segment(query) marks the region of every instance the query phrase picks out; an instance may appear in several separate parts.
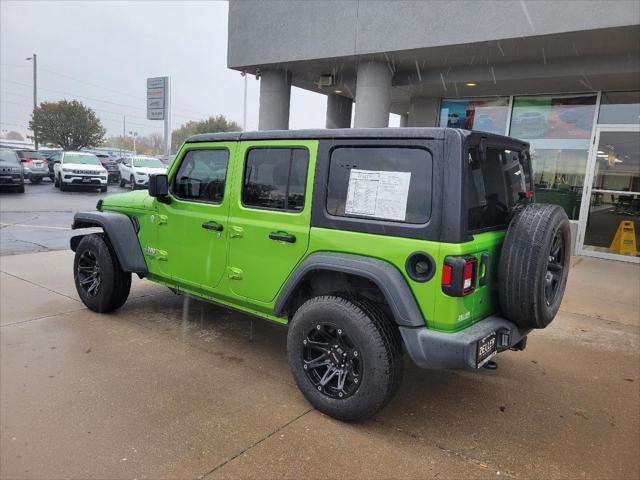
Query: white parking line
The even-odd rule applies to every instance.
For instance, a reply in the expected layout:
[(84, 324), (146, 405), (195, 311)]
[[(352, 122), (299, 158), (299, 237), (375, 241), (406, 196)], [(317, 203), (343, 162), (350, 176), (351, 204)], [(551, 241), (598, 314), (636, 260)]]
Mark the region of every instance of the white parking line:
[(7, 226), (30, 228), (52, 229), (59, 230), (72, 230), (71, 228), (67, 227), (46, 226), (42, 225), (34, 225), (22, 224), (4, 223), (0, 223), (0, 226), (6, 227)]

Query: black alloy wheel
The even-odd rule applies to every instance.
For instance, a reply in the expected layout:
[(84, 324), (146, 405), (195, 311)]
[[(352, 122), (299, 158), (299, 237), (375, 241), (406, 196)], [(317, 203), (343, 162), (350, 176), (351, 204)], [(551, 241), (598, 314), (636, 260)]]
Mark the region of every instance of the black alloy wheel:
[(550, 249), (545, 278), (545, 286), (544, 291), (546, 303), (549, 307), (554, 302), (559, 290), (563, 277), (563, 271), (565, 263), (565, 249), (564, 238), (561, 231), (559, 229), (555, 235)]
[(330, 323), (320, 323), (312, 329), (302, 341), (303, 345), (303, 367), (307, 377), (316, 388), (326, 396), (337, 399), (347, 398), (356, 392), (362, 381), (363, 361), (357, 346), (344, 330)]
[(77, 270), (78, 284), (88, 296), (95, 297), (99, 292), (102, 280), (101, 277), (101, 271), (96, 257), (94, 253), (88, 250), (84, 250), (80, 256), (77, 263)]

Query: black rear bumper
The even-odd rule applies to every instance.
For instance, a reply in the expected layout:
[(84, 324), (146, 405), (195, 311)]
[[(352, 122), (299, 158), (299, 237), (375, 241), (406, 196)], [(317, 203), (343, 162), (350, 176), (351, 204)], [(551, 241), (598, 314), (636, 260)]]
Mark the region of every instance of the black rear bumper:
[(419, 367), (430, 369), (454, 369), (477, 368), (476, 359), (478, 341), (495, 332), (497, 333), (497, 352), (499, 353), (514, 347), (520, 343), (530, 331), (521, 329), (511, 322), (498, 316), (491, 316), (461, 331), (453, 333), (445, 333), (423, 328), (399, 327), (408, 354)]

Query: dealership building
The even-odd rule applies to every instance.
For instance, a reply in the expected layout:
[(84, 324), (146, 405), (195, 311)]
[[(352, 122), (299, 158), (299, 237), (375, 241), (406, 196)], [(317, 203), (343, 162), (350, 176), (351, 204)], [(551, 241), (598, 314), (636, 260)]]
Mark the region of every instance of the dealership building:
[(518, 137), (531, 143), (537, 201), (560, 204), (571, 218), (574, 254), (640, 263), (640, 230), (640, 2), (634, 1), (383, 1), (267, 1), (231, 0), (229, 7), (228, 67), (260, 77), (259, 129), (288, 129), (291, 85), (327, 96), (326, 128), (388, 127), (390, 114), (399, 114), (401, 127), (444, 126), (479, 130)]

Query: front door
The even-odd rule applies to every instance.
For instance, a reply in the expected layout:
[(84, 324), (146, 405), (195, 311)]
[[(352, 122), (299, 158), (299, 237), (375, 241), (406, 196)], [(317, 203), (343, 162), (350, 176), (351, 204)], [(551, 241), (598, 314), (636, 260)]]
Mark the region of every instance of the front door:
[(273, 301), (278, 291), (304, 255), (308, 247), (311, 211), (311, 195), (318, 141), (249, 141), (240, 143), (237, 157), (238, 163), (234, 177), (235, 192), (231, 207), (229, 226), (229, 284), (233, 294), (253, 302), (268, 303)]
[(599, 126), (596, 131), (595, 142), (590, 156), (579, 228), (578, 245), (579, 253), (585, 255), (640, 263), (640, 126)]
[(157, 224), (158, 244), (154, 255), (158, 257), (158, 265), (163, 275), (187, 287), (211, 291), (217, 287), (225, 272), (227, 251), (225, 238), (230, 201), (227, 185), (227, 172), (232, 170), (231, 165), (236, 143), (221, 143), (202, 144), (183, 152), (174, 164), (169, 175), (170, 186), (169, 190), (170, 204), (158, 203), (158, 213), (154, 220)]

